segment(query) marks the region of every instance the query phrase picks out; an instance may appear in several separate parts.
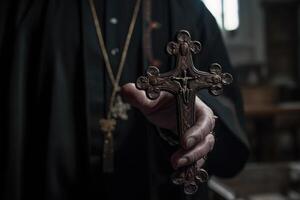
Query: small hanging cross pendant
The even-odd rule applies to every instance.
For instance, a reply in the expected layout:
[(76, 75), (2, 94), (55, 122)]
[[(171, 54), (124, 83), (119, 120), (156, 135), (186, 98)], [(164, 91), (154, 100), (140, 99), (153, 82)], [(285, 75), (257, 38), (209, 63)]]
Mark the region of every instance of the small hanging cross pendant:
[(113, 106), (111, 110), (112, 117), (116, 119), (127, 120), (128, 118), (128, 116), (127, 111), (130, 110), (130, 105), (126, 103), (124, 103), (120, 95), (118, 95), (117, 94), (116, 99)]

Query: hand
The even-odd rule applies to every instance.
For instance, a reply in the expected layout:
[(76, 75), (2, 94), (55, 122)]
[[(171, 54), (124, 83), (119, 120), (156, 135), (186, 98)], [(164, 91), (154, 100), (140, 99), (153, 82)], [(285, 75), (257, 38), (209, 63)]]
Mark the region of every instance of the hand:
[[(215, 141), (214, 135), (212, 134), (215, 124), (215, 117), (212, 110), (202, 101), (196, 96), (195, 107), (196, 122), (184, 135), (180, 141), (182, 148), (173, 154), (171, 158), (171, 162), (174, 169), (189, 165), (197, 162), (198, 167), (200, 167), (204, 164), (205, 160), (204, 158), (213, 148)], [(159, 127), (171, 130), (171, 131), (176, 132), (177, 127), (176, 106), (176, 101), (173, 95), (166, 92), (161, 92), (160, 97), (155, 100), (148, 99), (144, 91), (137, 89), (134, 84), (128, 83), (122, 87), (122, 92), (124, 99), (134, 107), (138, 108), (147, 118), (150, 122)]]

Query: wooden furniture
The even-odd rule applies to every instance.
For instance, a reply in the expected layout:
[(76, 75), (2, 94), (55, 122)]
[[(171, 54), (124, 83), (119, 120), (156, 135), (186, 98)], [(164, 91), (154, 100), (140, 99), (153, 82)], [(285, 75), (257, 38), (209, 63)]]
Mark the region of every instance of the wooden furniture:
[(209, 182), (209, 187), (211, 191), (211, 199), (216, 200), (265, 200), (270, 199), (274, 200), (278, 199), (287, 200), (300, 200), (300, 163), (294, 163), (260, 164), (251, 163), (247, 165), (243, 171), (236, 177), (232, 179), (222, 179), (213, 177)]
[[(300, 117), (300, 102), (284, 102), (286, 103), (282, 103), (267, 105), (246, 105), (245, 108), (245, 113), (248, 118), (269, 117), (279, 117), (284, 115), (288, 115), (291, 117)], [(300, 123), (299, 126), (300, 128)]]
[[(247, 118), (248, 126), (248, 135), (253, 147), (253, 160), (258, 161), (265, 161), (288, 160), (300, 160), (300, 145), (299, 141), (300, 139), (298, 133), (300, 129), (300, 102), (289, 102), (291, 103), (286, 103), (266, 105), (251, 105), (245, 106), (245, 113)], [(287, 134), (291, 139), (290, 149), (291, 149), (290, 153), (286, 154), (280, 151), (280, 149), (282, 133)]]
[[(244, 100), (244, 106), (247, 123), (247, 129), (248, 137), (252, 146), (253, 157), (252, 158), (253, 161), (274, 161), (279, 160), (283, 161), (292, 160), (300, 160), (300, 140), (299, 136), (300, 128), (300, 102), (290, 102), (280, 103), (279, 101), (277, 88), (265, 85), (253, 87), (255, 86), (241, 88)], [(291, 143), (288, 148), (291, 151), (287, 152), (281, 151), (282, 141), (283, 134), (291, 139)]]

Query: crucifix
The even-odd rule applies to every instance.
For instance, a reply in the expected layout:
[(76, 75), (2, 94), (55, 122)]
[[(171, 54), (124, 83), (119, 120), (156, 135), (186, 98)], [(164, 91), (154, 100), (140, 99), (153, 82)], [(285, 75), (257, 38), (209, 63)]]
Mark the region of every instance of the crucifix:
[[(211, 65), (208, 72), (200, 71), (195, 68), (193, 61), (192, 54), (198, 54), (201, 50), (201, 43), (197, 41), (192, 41), (189, 32), (182, 29), (177, 35), (177, 42), (171, 41), (167, 46), (167, 52), (171, 55), (176, 56), (176, 67), (171, 71), (161, 74), (160, 73), (158, 68), (153, 66), (149, 67), (145, 76), (142, 76), (137, 79), (136, 86), (138, 89), (145, 90), (148, 98), (155, 101), (160, 95), (160, 91), (167, 91), (175, 96), (177, 104), (177, 115), (178, 133), (180, 137), (184, 135), (187, 130), (194, 125), (195, 121), (195, 110), (194, 110), (196, 94), (202, 89), (208, 89), (212, 95), (220, 95), (223, 91), (223, 86), (231, 83), (233, 79), (231, 74), (227, 73), (222, 73), (222, 69), (220, 65), (215, 63)], [(208, 179), (208, 173), (203, 169), (198, 169), (196, 163), (180, 170), (173, 175), (172, 178), (173, 183), (179, 185), (183, 185), (185, 194), (194, 194), (198, 189), (198, 182), (206, 182)]]

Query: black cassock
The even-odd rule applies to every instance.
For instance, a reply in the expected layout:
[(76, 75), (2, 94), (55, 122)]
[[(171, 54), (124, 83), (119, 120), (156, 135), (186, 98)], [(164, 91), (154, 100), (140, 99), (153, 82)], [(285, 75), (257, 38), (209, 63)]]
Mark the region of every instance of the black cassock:
[[(173, 171), (170, 164), (170, 155), (176, 148), (169, 145), (160, 135), (166, 133), (148, 122), (140, 112), (134, 109), (129, 112), (129, 121), (119, 121), (115, 135), (115, 173), (109, 176), (101, 174), (102, 158), (102, 135), (97, 121), (105, 115), (112, 87), (107, 75), (99, 48), (91, 13), (87, 0), (18, 0), (2, 0), (0, 6), (0, 61), (1, 65), (0, 80), (0, 114), (1, 118), (0, 131), (0, 200), (40, 199), (62, 200), (75, 199), (104, 199), (175, 200), (184, 199), (182, 188), (173, 185), (168, 178)], [(195, 56), (195, 66), (207, 72), (209, 64), (216, 62), (221, 64), (225, 72), (233, 73), (220, 32), (214, 18), (200, 0), (152, 0), (152, 19), (160, 24), (159, 28), (152, 31), (152, 52), (155, 59), (161, 62), (161, 71), (168, 71), (174, 62), (164, 51), (166, 44), (171, 41), (178, 30), (185, 29), (190, 32), (194, 40), (199, 40), (203, 46), (202, 54)], [(247, 141), (243, 129), (244, 121), (241, 98), (236, 84), (226, 88), (224, 95), (212, 98), (205, 90), (199, 94), (200, 98), (208, 104), (219, 117), (217, 124), (215, 149), (209, 154), (206, 167), (210, 174), (225, 177), (232, 176), (241, 170), (248, 157)], [(105, 40), (110, 55), (110, 59), (115, 71), (120, 59), (122, 49), (134, 6), (136, 0), (110, 0), (105, 2), (95, 0), (103, 28)], [(144, 28), (149, 25), (143, 19), (144, 10), (140, 10), (121, 83), (134, 82), (138, 76), (142, 75), (150, 61), (143, 48)], [(202, 185), (198, 193), (192, 199), (207, 199), (207, 185)]]

